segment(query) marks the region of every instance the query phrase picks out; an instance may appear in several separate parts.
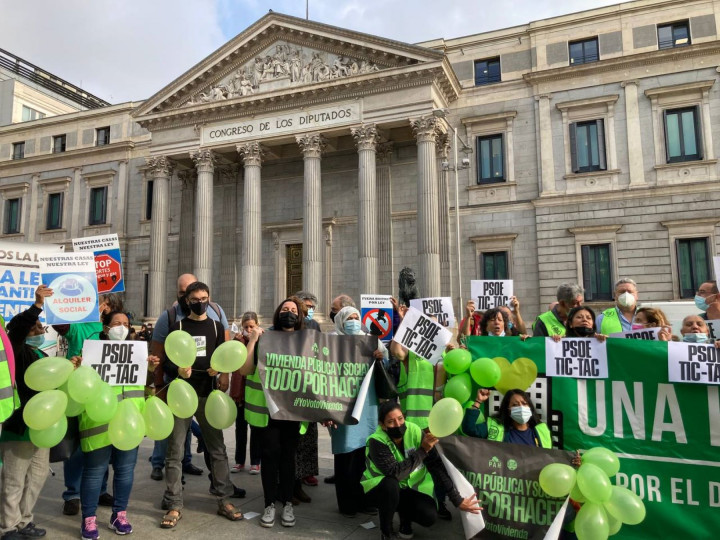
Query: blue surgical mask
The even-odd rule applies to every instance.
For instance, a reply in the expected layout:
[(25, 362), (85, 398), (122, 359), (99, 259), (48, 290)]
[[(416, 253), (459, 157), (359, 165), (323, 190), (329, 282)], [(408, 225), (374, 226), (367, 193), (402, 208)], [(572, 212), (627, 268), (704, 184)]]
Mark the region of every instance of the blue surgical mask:
[(683, 335), (683, 342), (696, 343), (704, 343), (708, 341), (707, 333), (689, 333)]
[(41, 335), (31, 336), (26, 338), (25, 343), (29, 346), (35, 348), (39, 348), (44, 344), (45, 340), (45, 334), (39, 334)]
[(346, 334), (350, 335), (361, 334), (361, 321), (354, 319), (345, 321), (343, 327)]
[(704, 297), (697, 295), (694, 297), (694, 301), (697, 308), (702, 311), (705, 312), (707, 311), (709, 306), (706, 302)]
[(306, 317), (305, 315), (305, 319), (306, 321), (310, 321), (313, 319), (314, 313), (314, 308), (308, 308), (308, 311)]

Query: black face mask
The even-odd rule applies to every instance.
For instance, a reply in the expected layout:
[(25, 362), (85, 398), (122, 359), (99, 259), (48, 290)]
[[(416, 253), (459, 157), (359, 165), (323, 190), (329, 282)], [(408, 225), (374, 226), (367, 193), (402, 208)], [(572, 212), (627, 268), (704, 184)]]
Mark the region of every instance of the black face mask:
[(289, 311), (279, 313), (278, 319), (280, 327), (285, 329), (294, 328), (298, 320), (298, 316), (294, 313)]
[(189, 306), (190, 310), (196, 315), (200, 316), (204, 314), (205, 314), (206, 311), (208, 307), (208, 302), (198, 302), (196, 303), (190, 303)]
[(177, 301), (183, 314), (186, 316), (190, 313), (190, 308), (189, 308), (185, 299), (185, 294), (181, 294), (177, 296)]
[(394, 440), (401, 439), (403, 438), (407, 428), (406, 424), (395, 427), (390, 427), (386, 429), (386, 431), (389, 437)]
[(334, 322), (335, 318), (337, 314), (337, 310), (336, 312), (334, 309), (330, 311), (329, 316), (332, 322)]
[(573, 329), (575, 333), (578, 337), (593, 337), (595, 333), (595, 330), (591, 327), (574, 327)]

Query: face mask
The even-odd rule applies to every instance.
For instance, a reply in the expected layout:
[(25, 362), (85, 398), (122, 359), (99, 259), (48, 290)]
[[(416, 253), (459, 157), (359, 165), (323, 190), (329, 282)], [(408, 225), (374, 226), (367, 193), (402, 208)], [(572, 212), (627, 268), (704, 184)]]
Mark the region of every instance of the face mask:
[(532, 412), (529, 406), (515, 406), (510, 409), (510, 415), (513, 420), (518, 424), (522, 425), (528, 422), (532, 416)]
[(249, 339), (250, 335), (251, 334), (247, 331), (243, 329), (242, 334), (243, 337), (247, 339)]
[[(496, 335), (496, 337), (504, 337), (506, 335), (505, 332), (506, 331), (502, 331), (501, 333)], [(490, 335), (494, 335), (496, 334), (492, 334)]]
[(297, 322), (298, 316), (294, 313), (289, 311), (285, 311), (280, 313), (278, 319), (279, 317), (279, 323), (281, 327), (287, 329), (294, 328)]
[(110, 340), (115, 340), (120, 341), (125, 339), (129, 333), (129, 329), (124, 326), (116, 326), (110, 328), (107, 333)]
[(645, 325), (641, 324), (632, 324), (631, 327), (632, 330), (641, 330), (645, 329)]
[(361, 324), (359, 320), (346, 320), (343, 326), (345, 333), (349, 335), (361, 334)]
[(305, 318), (306, 321), (310, 321), (313, 319), (314, 313), (314, 309), (312, 308), (308, 308), (308, 312)]
[(704, 312), (708, 310), (708, 304), (706, 303), (705, 298), (697, 295), (694, 298), (694, 300), (695, 304), (698, 309)]
[(208, 307), (209, 302), (198, 302), (196, 303), (190, 303), (189, 305), (190, 309), (195, 315), (199, 316), (204, 315)]
[(334, 322), (335, 318), (336, 314), (337, 316), (337, 311), (333, 310), (330, 311), (329, 316), (332, 322)]
[(617, 299), (618, 303), (621, 307), (630, 308), (636, 304), (636, 300), (634, 296), (628, 292), (624, 292)]
[(698, 343), (704, 343), (708, 340), (707, 333), (688, 333), (683, 336), (683, 342)]
[(573, 329), (577, 336), (580, 337), (593, 337), (595, 333), (594, 329), (591, 327), (574, 327)]
[(400, 426), (387, 428), (386, 431), (389, 437), (394, 440), (401, 439), (403, 438), (407, 428), (408, 427), (404, 424)]
[(38, 348), (45, 343), (45, 335), (40, 333), (40, 335), (32, 336), (26, 338), (25, 343), (29, 346), (34, 348)]
[(509, 322), (508, 325), (509, 329), (512, 329), (514, 326), (515, 325), (511, 322)]

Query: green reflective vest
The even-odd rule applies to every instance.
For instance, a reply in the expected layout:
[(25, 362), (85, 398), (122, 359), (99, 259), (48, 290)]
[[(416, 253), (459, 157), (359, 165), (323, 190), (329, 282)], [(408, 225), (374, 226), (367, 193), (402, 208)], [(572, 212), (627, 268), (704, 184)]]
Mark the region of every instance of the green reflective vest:
[(566, 330), (564, 325), (555, 315), (552, 311), (548, 311), (539, 315), (537, 318), (543, 322), (547, 330), (549, 336), (557, 335), (564, 336), (566, 335)]
[(401, 407), (407, 421), (413, 423), (423, 429), (428, 428), (428, 416), (433, 405), (434, 387), (434, 366), (429, 362), (419, 357), (413, 353), (409, 351), (408, 362), (408, 371), (401, 362), (398, 389)]
[[(536, 446), (544, 448), (552, 448), (552, 438), (548, 426), (544, 423), (540, 423), (535, 426), (535, 431), (540, 441), (536, 440)], [(495, 419), (491, 417), (489, 418), (487, 423), (488, 427), (488, 440), (502, 442), (504, 439), (505, 430), (504, 426)]]
[(609, 335), (609, 334), (623, 332), (622, 325), (616, 308), (614, 306), (603, 311), (603, 317), (600, 330), (598, 331), (602, 334)]
[[(433, 498), (434, 484), (424, 462), (405, 479), (399, 482), (400, 488), (411, 488)], [(366, 445), (366, 469), (361, 480), (361, 484), (365, 493), (377, 486), (385, 476), (375, 465), (370, 458), (368, 449)], [(406, 455), (412, 450), (420, 449), (422, 439), (422, 430), (414, 424), (406, 422), (407, 429), (403, 438), (404, 447)], [(406, 459), (380, 425), (375, 432), (367, 440), (374, 439), (388, 446), (394, 457), (399, 463)]]
[(0, 422), (7, 420), (20, 405), (19, 397), (15, 388), (14, 388), (10, 374), (10, 369), (5, 349), (1, 339), (0, 342)]
[[(89, 418), (86, 412), (83, 412), (80, 417), (79, 426), (79, 431), (81, 447), (82, 451), (86, 453), (111, 445), (108, 433), (108, 424), (96, 422)], [(131, 399), (141, 413), (144, 410), (145, 400), (145, 390), (143, 386), (117, 386), (113, 388), (119, 402), (125, 399)]]
[(244, 413), (245, 419), (250, 426), (259, 427), (267, 427), (269, 420), (269, 414), (257, 367), (254, 372), (250, 374), (246, 377)]

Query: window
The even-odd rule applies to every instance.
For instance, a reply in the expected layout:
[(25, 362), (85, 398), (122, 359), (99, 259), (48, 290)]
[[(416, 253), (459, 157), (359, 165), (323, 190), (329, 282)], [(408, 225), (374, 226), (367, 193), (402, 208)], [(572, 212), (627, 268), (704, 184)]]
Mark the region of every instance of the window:
[(613, 286), (611, 255), (611, 244), (594, 244), (581, 246), (583, 285), (585, 291), (585, 301), (603, 301), (612, 300)]
[(46, 114), (38, 111), (24, 105), (22, 107), (22, 121), (28, 121), (45, 118)]
[(501, 80), (500, 61), (499, 57), (483, 60), (479, 60), (475, 62), (475, 85), (483, 85), (502, 81)]
[(666, 147), (667, 163), (697, 160), (702, 159), (700, 148), (698, 141), (699, 137), (697, 107), (689, 107), (689, 108), (665, 110), (664, 115)]
[(500, 182), (505, 179), (504, 172), (504, 162), (503, 139), (502, 134), (496, 134), (477, 138), (478, 174), (478, 184)]
[(658, 26), (658, 49), (664, 49), (686, 46), (691, 44), (688, 20)]
[(96, 146), (106, 145), (110, 143), (110, 127), (104, 127), (96, 129)]
[(489, 280), (505, 280), (509, 279), (508, 266), (508, 254), (505, 250), (500, 252), (496, 252), (482, 253), (481, 257), (482, 271), (482, 279)]
[(708, 238), (691, 238), (689, 239), (676, 239), (678, 273), (681, 298), (693, 298), (700, 285), (710, 279), (710, 262), (711, 258), (709, 253)]
[(150, 220), (152, 217), (153, 190), (154, 186), (154, 181), (148, 180), (146, 187), (146, 194), (145, 217), (146, 220)]
[(64, 134), (53, 137), (53, 153), (60, 153), (65, 152), (66, 148), (66, 135)]
[(572, 172), (577, 173), (606, 170), (605, 141), (604, 124), (604, 120), (592, 120), (594, 121), (579, 122), (570, 124), (570, 142), (571, 160)]
[(598, 38), (592, 38), (590, 39), (582, 40), (569, 43), (569, 59), (570, 65), (577, 65), (599, 61), (598, 42)]
[(64, 193), (60, 192), (61, 193), (50, 193), (48, 196), (48, 207), (46, 225), (46, 230), (54, 230), (62, 228), (62, 221), (63, 205)]
[(89, 221), (89, 225), (100, 225), (106, 223), (107, 195), (107, 186), (100, 187), (91, 188), (90, 193)]
[(12, 159), (14, 160), (23, 159), (24, 157), (25, 147), (25, 143), (24, 141), (22, 142), (18, 142), (13, 144), (13, 148)]
[(21, 205), (22, 199), (20, 198), (6, 199), (5, 207), (4, 234), (16, 234), (20, 232)]

